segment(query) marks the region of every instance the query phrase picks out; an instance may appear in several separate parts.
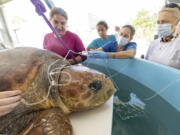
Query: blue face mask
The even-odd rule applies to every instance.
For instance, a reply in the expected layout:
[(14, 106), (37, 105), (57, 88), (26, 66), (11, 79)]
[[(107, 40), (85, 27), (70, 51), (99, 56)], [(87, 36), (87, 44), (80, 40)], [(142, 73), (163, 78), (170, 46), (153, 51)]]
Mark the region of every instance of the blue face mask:
[(124, 38), (126, 37), (120, 36), (117, 40), (118, 46), (126, 46), (124, 45), (128, 44), (129, 40), (128, 42), (128, 39)]
[(157, 27), (158, 36), (162, 38), (168, 37), (169, 36), (173, 33), (172, 26), (171, 24), (158, 24)]

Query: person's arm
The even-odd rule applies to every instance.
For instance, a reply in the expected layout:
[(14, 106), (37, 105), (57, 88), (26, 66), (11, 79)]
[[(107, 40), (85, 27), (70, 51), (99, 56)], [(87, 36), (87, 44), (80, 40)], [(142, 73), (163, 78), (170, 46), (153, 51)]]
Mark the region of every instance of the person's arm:
[[(79, 63), (82, 61), (83, 61), (82, 57), (78, 55), (78, 56), (75, 57), (75, 58), (78, 64)], [(68, 59), (68, 62), (71, 64), (75, 64), (75, 61), (72, 59)]]
[[(107, 43), (101, 47), (99, 48), (94, 47), (93, 50), (104, 51), (104, 52), (108, 52), (108, 50), (112, 44), (114, 42), (109, 42)], [(87, 50), (90, 51), (92, 49)]]
[(0, 92), (0, 117), (5, 115), (11, 112), (21, 101), (20, 102), (21, 98), (21, 91), (19, 90), (12, 90), (14, 91), (10, 91)]
[(93, 47), (88, 47), (87, 49), (88, 51), (98, 49), (97, 47), (91, 46)]
[[(133, 58), (134, 58), (136, 54), (136, 50), (135, 49), (131, 49), (126, 51), (115, 52), (104, 52), (103, 50), (102, 48), (99, 48), (95, 50), (99, 51), (99, 54), (94, 54), (97, 55), (104, 55), (100, 57), (103, 57), (104, 56), (108, 58), (118, 59)], [(101, 52), (103, 52), (105, 53), (100, 53)], [(98, 58), (98, 56), (95, 57)], [(106, 54), (108, 55), (105, 55)]]
[[(83, 43), (79, 36), (76, 36), (75, 41), (76, 39), (75, 44), (75, 52), (80, 52), (85, 51), (85, 48)], [(78, 63), (79, 63), (86, 59), (86, 57), (79, 55), (78, 54), (75, 58)], [(75, 64), (74, 60), (72, 59), (67, 60), (71, 63), (69, 64)]]
[(132, 49), (131, 50), (116, 52), (111, 53), (111, 51), (109, 54), (109, 58), (121, 59), (130, 58), (134, 58), (135, 54), (136, 54), (136, 50)]
[[(110, 50), (114, 50), (114, 51), (109, 51), (108, 59), (109, 58), (123, 59), (128, 58), (134, 58), (136, 54), (136, 50), (137, 44), (134, 42), (129, 43), (129, 44), (126, 49), (127, 50), (124, 50), (116, 52), (115, 53), (115, 49), (117, 46), (117, 42), (114, 42), (114, 44), (111, 44), (108, 48), (110, 48)], [(106, 49), (107, 50), (107, 44), (106, 46), (102, 48), (102, 50)]]
[(94, 40), (88, 45), (87, 50), (90, 51), (88, 50), (93, 50), (99, 48), (97, 47), (97, 43), (96, 39)]
[(99, 48), (93, 51), (90, 52), (93, 53), (89, 56), (92, 58), (112, 58), (121, 59), (130, 58), (134, 58), (134, 57), (136, 53), (136, 45), (137, 47), (136, 43), (132, 43), (125, 49), (127, 50), (116, 52), (114, 51), (116, 51), (117, 43), (118, 42), (110, 42), (108, 43), (103, 46), (101, 47), (103, 48)]
[(98, 48), (95, 50), (103, 51), (103, 49), (102, 48)]

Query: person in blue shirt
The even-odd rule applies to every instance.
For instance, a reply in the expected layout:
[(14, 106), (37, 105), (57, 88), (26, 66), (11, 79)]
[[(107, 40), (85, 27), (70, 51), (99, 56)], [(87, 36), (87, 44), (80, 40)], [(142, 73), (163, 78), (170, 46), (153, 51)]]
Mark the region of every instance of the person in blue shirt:
[(87, 50), (95, 49), (99, 48), (103, 45), (110, 41), (114, 41), (116, 40), (115, 35), (107, 35), (108, 26), (106, 22), (104, 21), (99, 21), (96, 26), (97, 31), (100, 37), (100, 38), (95, 39), (88, 45)]
[(120, 29), (120, 33), (118, 39), (115, 41), (111, 41), (105, 44), (101, 47), (95, 50), (93, 50), (89, 51), (89, 57), (92, 58), (134, 58), (135, 54), (136, 54), (136, 50), (137, 44), (135, 42), (131, 42), (135, 34), (135, 28), (131, 25), (125, 25)]

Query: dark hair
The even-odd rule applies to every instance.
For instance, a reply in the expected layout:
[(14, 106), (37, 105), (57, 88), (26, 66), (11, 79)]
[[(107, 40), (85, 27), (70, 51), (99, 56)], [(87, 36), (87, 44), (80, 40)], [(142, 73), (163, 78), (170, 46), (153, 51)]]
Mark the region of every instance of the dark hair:
[(178, 4), (174, 3), (170, 3), (168, 4), (167, 4), (163, 7), (170, 8), (178, 8), (180, 11), (180, 6)]
[(131, 25), (125, 25), (121, 28), (125, 28), (125, 27), (130, 29), (131, 31), (131, 38), (132, 36), (132, 39), (135, 34), (135, 28)]
[(108, 24), (104, 21), (100, 21), (96, 24), (99, 25), (103, 25), (107, 30), (108, 28)]
[(66, 20), (68, 20), (68, 16), (65, 10), (59, 7), (57, 7), (53, 8), (50, 12), (50, 18), (51, 18), (56, 14), (60, 15), (64, 17), (65, 17)]

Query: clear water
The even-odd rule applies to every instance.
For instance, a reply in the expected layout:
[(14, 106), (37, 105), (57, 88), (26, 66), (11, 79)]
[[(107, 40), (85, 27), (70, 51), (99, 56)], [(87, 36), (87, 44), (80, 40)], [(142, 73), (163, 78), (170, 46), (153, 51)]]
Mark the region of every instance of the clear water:
[(127, 103), (130, 99), (130, 93), (136, 93), (136, 94), (140, 100), (144, 102), (146, 105), (144, 109), (136, 107), (131, 106), (126, 104), (126, 106), (123, 106), (123, 104), (119, 104), (114, 103), (113, 108), (113, 116), (112, 135), (180, 135), (180, 131), (179, 127), (180, 123), (180, 113), (173, 108), (172, 106), (159, 96), (158, 96), (148, 101), (144, 99), (146, 99), (151, 96), (155, 94), (148, 88), (144, 86), (136, 81), (131, 79), (126, 76), (119, 74), (113, 78), (115, 85), (116, 83), (117, 91), (115, 95), (116, 96), (117, 96), (122, 103)]
[[(180, 127), (179, 129), (180, 121), (180, 112), (179, 112), (174, 108), (160, 96), (156, 96), (150, 100), (145, 100), (148, 98), (154, 95), (155, 94), (152, 90), (141, 84), (137, 81), (122, 74), (120, 74), (115, 71), (106, 68), (91, 64), (89, 67), (93, 68), (102, 72), (106, 74), (114, 83), (116, 87), (117, 91), (115, 95), (116, 96), (118, 96), (118, 98), (121, 102), (126, 104), (126, 105), (121, 104), (117, 105), (114, 101), (113, 110), (112, 135), (180, 135)], [(139, 99), (145, 103), (145, 105), (144, 109), (140, 108), (137, 109), (136, 107), (129, 106), (126, 103), (130, 100), (130, 93), (135, 93)]]

